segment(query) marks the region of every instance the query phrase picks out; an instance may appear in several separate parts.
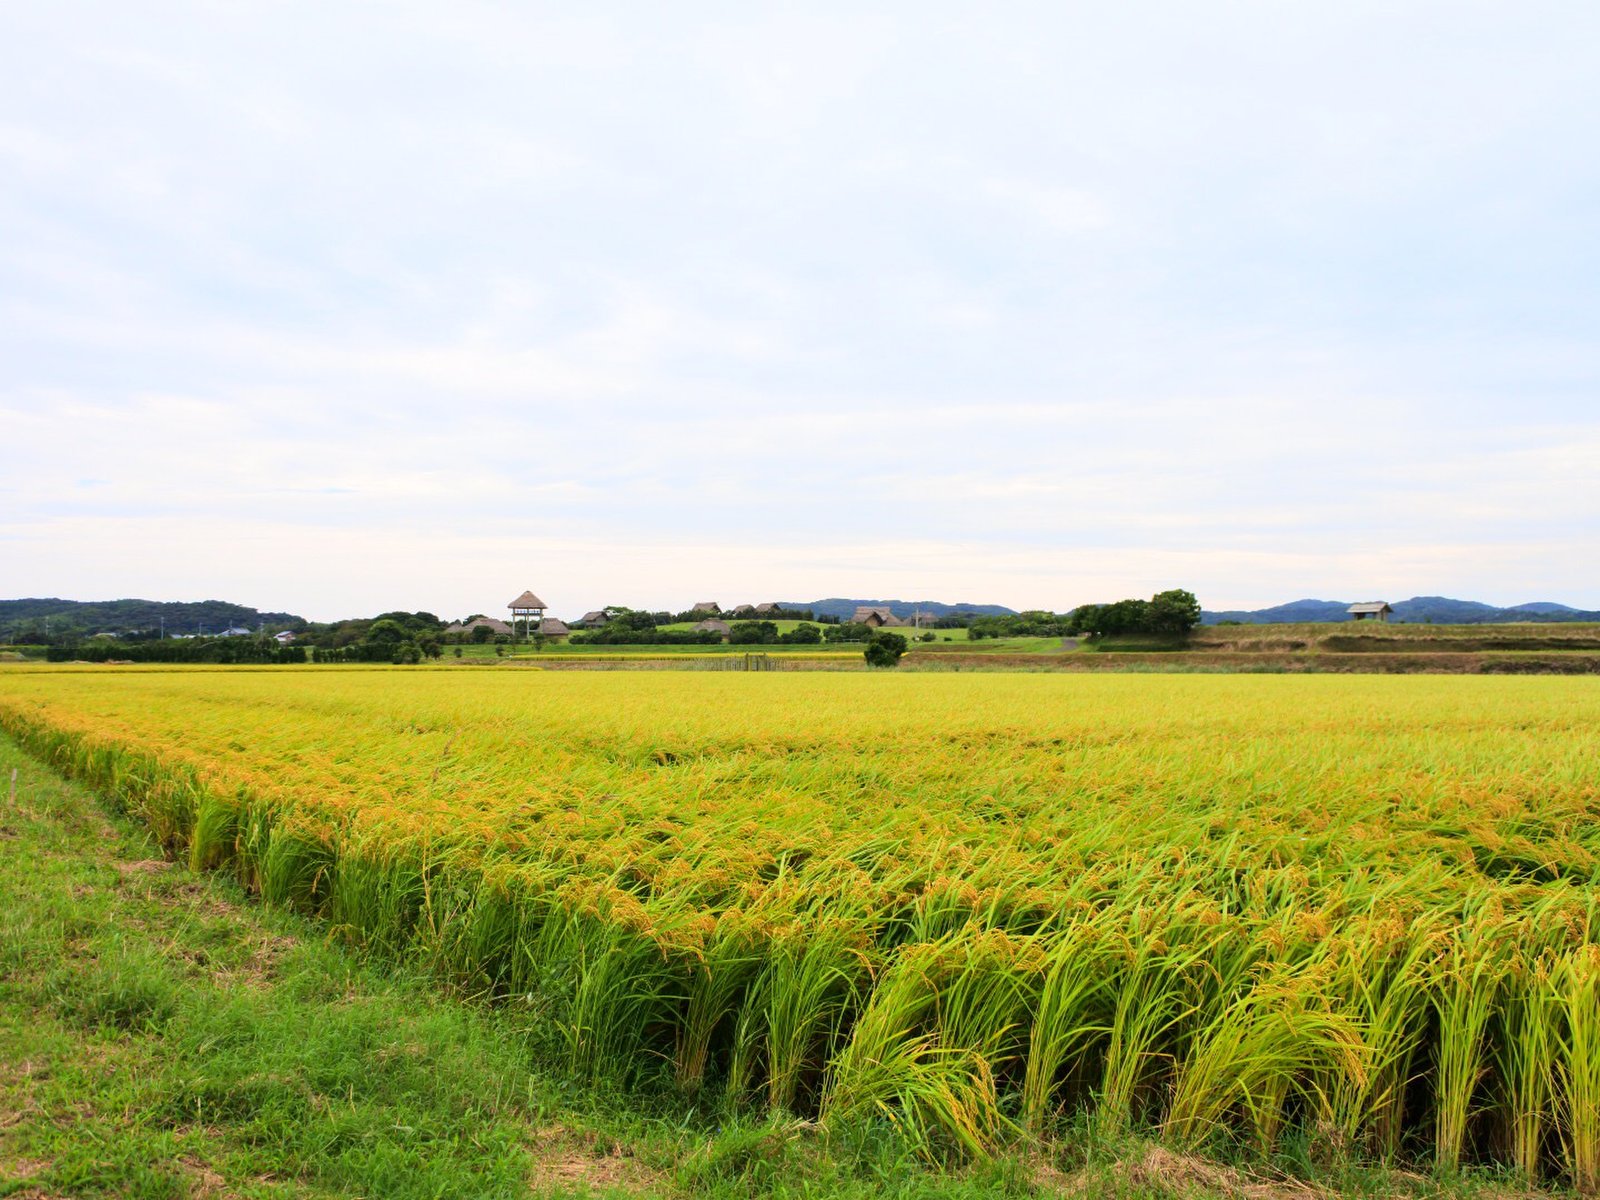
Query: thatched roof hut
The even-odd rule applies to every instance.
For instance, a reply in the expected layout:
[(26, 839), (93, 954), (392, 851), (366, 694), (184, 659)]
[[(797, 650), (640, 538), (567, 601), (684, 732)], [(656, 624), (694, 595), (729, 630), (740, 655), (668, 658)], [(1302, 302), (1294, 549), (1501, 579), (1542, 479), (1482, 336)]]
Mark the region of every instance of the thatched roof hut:
[(470, 633), (475, 629), (482, 627), (488, 628), (495, 635), (508, 635), (512, 634), (512, 628), (508, 623), (495, 618), (487, 617), (479, 617), (463, 625), (448, 626), (445, 632), (461, 632)]
[(1347, 612), (1354, 621), (1375, 620), (1381, 622), (1387, 622), (1393, 611), (1392, 607), (1385, 602), (1379, 601), (1372, 602), (1359, 602), (1349, 606)]
[(894, 615), (888, 606), (863, 606), (857, 607), (852, 618), (853, 623), (864, 624), (874, 628), (905, 626), (906, 622)]

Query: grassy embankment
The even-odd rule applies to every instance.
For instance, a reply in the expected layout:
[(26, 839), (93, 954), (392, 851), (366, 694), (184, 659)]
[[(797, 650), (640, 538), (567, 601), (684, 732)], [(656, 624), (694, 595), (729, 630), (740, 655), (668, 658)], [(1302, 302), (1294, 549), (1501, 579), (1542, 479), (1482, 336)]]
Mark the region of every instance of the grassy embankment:
[(1068, 652), (1054, 639), (1008, 639), (965, 645), (936, 646), (906, 661), (919, 669), (965, 669), (1244, 673), (1600, 674), (1600, 625), (1543, 623), (1504, 625), (1423, 625), (1330, 623), (1318, 624), (1203, 627), (1183, 642), (1131, 637), (1109, 638)]

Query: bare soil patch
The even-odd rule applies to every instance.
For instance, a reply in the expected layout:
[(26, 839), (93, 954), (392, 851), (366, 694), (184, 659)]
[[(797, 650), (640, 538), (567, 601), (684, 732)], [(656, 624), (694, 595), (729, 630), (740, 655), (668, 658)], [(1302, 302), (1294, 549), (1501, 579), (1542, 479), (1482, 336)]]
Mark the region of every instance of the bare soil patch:
[(661, 1174), (641, 1163), (619, 1143), (608, 1143), (591, 1133), (581, 1133), (556, 1125), (540, 1131), (535, 1137), (530, 1149), (537, 1160), (529, 1181), (534, 1188), (581, 1185), (595, 1190), (608, 1189), (640, 1194), (660, 1191)]

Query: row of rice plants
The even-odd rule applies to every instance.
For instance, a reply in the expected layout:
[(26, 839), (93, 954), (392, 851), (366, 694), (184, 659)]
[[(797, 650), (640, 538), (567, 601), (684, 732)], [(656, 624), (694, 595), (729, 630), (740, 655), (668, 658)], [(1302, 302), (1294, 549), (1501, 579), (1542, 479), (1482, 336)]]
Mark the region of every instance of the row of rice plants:
[[(1049, 1137), (1063, 1115), (1086, 1110), (1108, 1130), (1153, 1126), (1178, 1143), (1243, 1140), (1267, 1152), (1292, 1131), (1337, 1154), (1432, 1160), (1442, 1170), (1489, 1159), (1590, 1188), (1600, 1179), (1600, 962), (1595, 933), (1596, 772), (1571, 739), (1595, 717), (1597, 695), (1578, 680), (1499, 681), (1345, 680), (859, 679), (549, 679), (530, 686), (387, 674), (224, 676), (0, 675), (0, 720), (42, 754), (120, 797), (200, 866), (230, 865), (270, 900), (304, 906), (391, 952), (425, 955), (469, 989), (544, 1005), (564, 1028), (572, 1067), (593, 1073), (643, 1072), (666, 1060), (685, 1089), (714, 1084), (750, 1102), (839, 1122), (891, 1121), (934, 1154), (982, 1153), (1020, 1137)], [(867, 707), (896, 739), (846, 723)]]

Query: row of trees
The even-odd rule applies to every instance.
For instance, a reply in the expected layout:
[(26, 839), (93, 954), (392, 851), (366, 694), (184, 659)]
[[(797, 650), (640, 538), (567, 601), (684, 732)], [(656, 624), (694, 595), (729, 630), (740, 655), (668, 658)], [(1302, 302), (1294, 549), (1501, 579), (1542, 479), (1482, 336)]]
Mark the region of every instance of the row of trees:
[(573, 632), (567, 641), (574, 645), (714, 645), (722, 643), (722, 635), (711, 631), (679, 630), (658, 630), (653, 625), (645, 628), (633, 628), (614, 622), (595, 630)]
[(1112, 603), (1084, 605), (1064, 614), (1038, 610), (1009, 615), (976, 617), (967, 625), (970, 639), (1024, 637), (1088, 636), (1092, 637), (1142, 635), (1169, 638), (1185, 637), (1201, 620), (1201, 608), (1195, 596), (1185, 589), (1172, 589), (1158, 593), (1149, 599), (1124, 599)]
[(270, 636), (236, 636), (216, 639), (170, 639), (129, 644), (119, 641), (95, 639), (76, 645), (52, 645), (45, 651), (47, 660), (53, 662), (77, 661), (101, 663), (111, 661), (142, 663), (206, 663), (240, 665), (251, 664), (291, 664), (307, 662), (306, 650), (298, 646), (283, 646)]
[(838, 617), (814, 616), (811, 610), (780, 610), (757, 617), (737, 617), (733, 614), (721, 612), (689, 611), (677, 612), (636, 610), (622, 606), (609, 606), (601, 610), (610, 615), (603, 629), (615, 626), (636, 631), (654, 629), (661, 626), (680, 624), (695, 624), (710, 617), (730, 621), (797, 621), (821, 624), (837, 623)]
[(769, 620), (732, 622), (728, 641), (732, 644), (819, 644), (823, 641), (824, 631), (819, 625), (809, 622), (802, 622), (789, 632), (780, 633), (776, 624)]
[(1071, 613), (1058, 614), (1042, 610), (1031, 610), (1024, 613), (974, 617), (967, 623), (968, 637), (972, 640), (1018, 637), (1042, 637), (1075, 636), (1079, 631)]
[(325, 649), (340, 649), (369, 642), (390, 642), (440, 640), (445, 623), (433, 613), (424, 611), (410, 612), (395, 610), (369, 618), (353, 618), (330, 623), (310, 624), (298, 638), (298, 644)]
[(1083, 606), (1073, 611), (1073, 621), (1081, 633), (1098, 637), (1108, 636), (1145, 635), (1167, 638), (1184, 637), (1201, 622), (1201, 608), (1195, 596), (1185, 589), (1172, 589), (1158, 593), (1148, 600), (1126, 599), (1108, 604)]
[[(654, 626), (634, 627), (623, 621), (614, 621), (599, 629), (590, 631), (575, 631), (569, 638), (570, 643), (576, 645), (715, 645), (723, 643), (723, 635), (714, 631), (659, 629)], [(732, 644), (750, 645), (793, 644), (820, 644), (824, 637), (823, 627), (804, 621), (788, 632), (781, 634), (776, 623), (768, 620), (730, 622), (728, 640)]]

